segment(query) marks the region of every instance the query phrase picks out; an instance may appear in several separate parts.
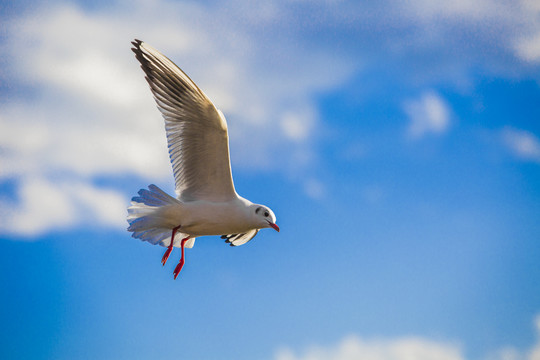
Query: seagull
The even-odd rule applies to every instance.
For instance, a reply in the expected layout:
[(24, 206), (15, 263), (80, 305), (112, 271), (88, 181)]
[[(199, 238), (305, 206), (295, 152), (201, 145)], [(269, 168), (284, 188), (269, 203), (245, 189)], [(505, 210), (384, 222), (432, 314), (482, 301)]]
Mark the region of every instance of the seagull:
[(279, 232), (275, 214), (269, 207), (253, 203), (237, 194), (233, 182), (229, 157), (228, 132), (226, 119), (199, 87), (176, 65), (157, 50), (140, 40), (134, 39), (132, 50), (140, 64), (158, 107), (164, 119), (170, 159), (174, 175), (176, 198), (169, 195), (153, 184), (139, 191), (128, 208), (128, 230), (134, 238), (167, 247), (160, 263), (165, 265), (174, 247), (181, 247), (181, 258), (173, 273), (175, 280), (185, 264), (184, 248), (193, 248), (197, 236), (218, 235), (233, 247), (247, 243), (263, 228), (272, 228)]

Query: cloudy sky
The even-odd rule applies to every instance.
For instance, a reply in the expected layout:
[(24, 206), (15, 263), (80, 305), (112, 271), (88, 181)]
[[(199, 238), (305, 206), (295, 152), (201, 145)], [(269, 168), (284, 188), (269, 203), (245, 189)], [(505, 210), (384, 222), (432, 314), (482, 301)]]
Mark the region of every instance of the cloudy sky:
[[(154, 359), (383, 360), (427, 359), (445, 360), (540, 360), (540, 4), (539, 0), (373, 1), (200, 1), (1, 1), (0, 8), (0, 353), (2, 359)], [(182, 67), (226, 115), (229, 125), (233, 174), (238, 193), (249, 199), (273, 208), (282, 232), (263, 230), (252, 242), (234, 249), (217, 237), (202, 238), (186, 253), (187, 263), (177, 281), (171, 279), (178, 252), (164, 268), (159, 264), (164, 249), (131, 239), (126, 230), (126, 206), (139, 189), (154, 183), (173, 194), (174, 188), (162, 121), (129, 45), (135, 37), (150, 43)]]

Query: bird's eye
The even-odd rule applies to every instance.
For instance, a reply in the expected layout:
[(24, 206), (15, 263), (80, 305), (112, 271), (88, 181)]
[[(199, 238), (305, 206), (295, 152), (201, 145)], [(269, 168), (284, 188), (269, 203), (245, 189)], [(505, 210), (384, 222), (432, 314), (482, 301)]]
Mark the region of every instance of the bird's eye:
[(264, 214), (265, 217), (268, 217), (269, 215), (270, 214), (266, 211)]

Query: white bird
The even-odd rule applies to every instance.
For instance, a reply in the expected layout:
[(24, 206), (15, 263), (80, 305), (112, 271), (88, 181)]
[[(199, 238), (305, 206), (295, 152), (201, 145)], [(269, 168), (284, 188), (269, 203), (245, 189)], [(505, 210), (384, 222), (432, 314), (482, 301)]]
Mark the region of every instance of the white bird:
[(158, 107), (164, 119), (170, 159), (174, 175), (177, 198), (172, 197), (153, 184), (146, 189), (141, 189), (132, 200), (127, 219), (129, 223), (128, 231), (132, 232), (132, 237), (167, 247), (161, 262), (165, 264), (174, 247), (181, 247), (181, 259), (174, 271), (175, 280), (184, 265), (184, 249), (193, 247), (196, 237), (206, 235), (218, 235), (232, 246), (244, 245), (255, 236), (261, 228), (273, 228), (279, 232), (274, 213), (266, 206), (254, 204), (238, 195), (235, 190), (230, 167), (227, 124), (223, 114), (185, 73), (170, 60), (158, 51), (140, 40), (134, 40), (132, 49), (143, 70)]

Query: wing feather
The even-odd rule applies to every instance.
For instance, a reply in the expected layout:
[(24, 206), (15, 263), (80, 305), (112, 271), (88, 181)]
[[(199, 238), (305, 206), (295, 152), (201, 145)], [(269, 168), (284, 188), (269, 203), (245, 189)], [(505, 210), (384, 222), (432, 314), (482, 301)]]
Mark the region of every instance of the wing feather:
[(176, 191), (179, 199), (183, 201), (203, 200), (214, 201), (227, 201), (236, 197), (230, 166), (227, 123), (223, 115), (189, 77), (169, 59), (156, 50), (140, 40), (134, 40), (132, 49), (141, 65), (159, 110), (164, 118), (170, 159), (175, 179)]
[(221, 238), (223, 239), (232, 246), (239, 246), (245, 244), (256, 236), (259, 230), (258, 229), (254, 229), (245, 233), (239, 234), (234, 234), (222, 235)]

